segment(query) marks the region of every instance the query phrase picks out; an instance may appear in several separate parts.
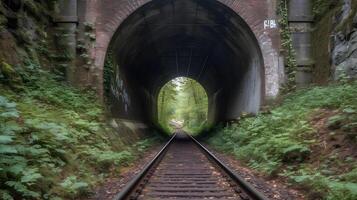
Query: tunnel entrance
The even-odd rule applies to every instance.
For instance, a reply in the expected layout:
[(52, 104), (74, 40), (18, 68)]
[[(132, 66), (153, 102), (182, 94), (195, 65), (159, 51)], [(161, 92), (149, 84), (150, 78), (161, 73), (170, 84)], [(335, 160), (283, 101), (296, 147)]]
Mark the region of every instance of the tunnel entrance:
[(219, 2), (215, 0), (153, 0), (133, 12), (118, 28), (112, 39), (108, 50), (107, 63), (111, 64), (104, 69), (111, 112), (114, 117), (144, 122), (151, 124), (158, 124), (157, 100), (161, 87), (170, 80), (176, 77), (184, 76), (198, 81), (206, 90), (208, 97), (208, 123), (214, 123), (237, 118), (243, 112), (258, 112), (264, 93), (264, 66), (260, 48), (254, 34), (244, 20), (232, 10)]
[(197, 134), (208, 127), (210, 125), (207, 123), (208, 105), (208, 99), (207, 94), (204, 88), (196, 81), (192, 79), (184, 77), (179, 77), (172, 80), (167, 83), (162, 87), (158, 96), (157, 103), (158, 124), (165, 132), (170, 133), (174, 132), (175, 129), (182, 129), (191, 134)]

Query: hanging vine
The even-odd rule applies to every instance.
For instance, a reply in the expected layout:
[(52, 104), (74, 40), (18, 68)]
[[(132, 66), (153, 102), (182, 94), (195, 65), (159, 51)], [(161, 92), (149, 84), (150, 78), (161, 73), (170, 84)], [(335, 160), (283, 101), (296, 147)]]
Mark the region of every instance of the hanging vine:
[(287, 78), (286, 84), (284, 86), (283, 91), (285, 90), (290, 91), (294, 89), (295, 89), (296, 84), (295, 79), (297, 64), (295, 56), (295, 52), (293, 47), (291, 33), (289, 26), (288, 15), (288, 0), (281, 0), (279, 1), (278, 14), (280, 17), (279, 21), (280, 29), (280, 33), (282, 42), (282, 46), (284, 50), (286, 59), (284, 60), (286, 61), (285, 66), (285, 71)]

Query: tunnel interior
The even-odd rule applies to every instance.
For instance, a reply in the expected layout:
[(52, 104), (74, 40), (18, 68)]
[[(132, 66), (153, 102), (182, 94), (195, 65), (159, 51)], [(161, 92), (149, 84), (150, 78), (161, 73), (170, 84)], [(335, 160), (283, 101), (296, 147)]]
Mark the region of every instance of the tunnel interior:
[(239, 15), (229, 8), (215, 0), (154, 0), (141, 7), (127, 17), (117, 30), (112, 39), (109, 47), (107, 59), (109, 59), (113, 66), (109, 91), (107, 95), (113, 117), (155, 124), (157, 120), (157, 103), (159, 91), (164, 84), (177, 77), (189, 77), (199, 82), (206, 90), (209, 102), (208, 115), (208, 122), (213, 123), (235, 119), (243, 112), (255, 113), (259, 110), (264, 94), (264, 66), (259, 44), (254, 34), (246, 23)]

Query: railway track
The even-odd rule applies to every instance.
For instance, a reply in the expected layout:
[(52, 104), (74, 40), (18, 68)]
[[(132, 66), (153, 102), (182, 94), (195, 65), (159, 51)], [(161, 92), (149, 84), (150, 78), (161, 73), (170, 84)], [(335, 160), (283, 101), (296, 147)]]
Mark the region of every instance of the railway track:
[(213, 200), (217, 199), (236, 200), (268, 200), (265, 197), (232, 171), (196, 140), (192, 137), (182, 132), (177, 132), (170, 140), (148, 165), (115, 197), (115, 200), (169, 200), (173, 199), (178, 200), (193, 200), (206, 199)]

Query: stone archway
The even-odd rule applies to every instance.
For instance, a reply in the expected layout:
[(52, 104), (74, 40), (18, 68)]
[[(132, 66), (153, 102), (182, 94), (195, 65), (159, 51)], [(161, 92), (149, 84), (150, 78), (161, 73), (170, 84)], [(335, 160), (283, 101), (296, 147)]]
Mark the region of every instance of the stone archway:
[[(260, 32), (254, 33), (244, 19), (231, 9), (218, 1), (186, 0), (182, 1), (172, 0), (162, 0), (147, 3), (137, 9), (126, 18), (115, 31), (108, 45), (103, 50), (111, 49), (114, 55), (112, 61), (115, 65), (110, 94), (112, 112), (115, 117), (141, 121), (154, 121), (157, 90), (167, 81), (178, 76), (186, 76), (201, 82), (207, 90), (209, 98), (209, 118), (211, 122), (223, 121), (233, 119), (239, 116), (241, 112), (257, 112), (265, 96), (265, 84), (264, 61), (261, 51), (261, 47), (256, 36)], [(97, 64), (101, 65), (102, 61), (98, 60)]]
[[(233, 11), (243, 19), (248, 25), (257, 39), (262, 52), (265, 68), (265, 97), (269, 98), (273, 98), (278, 94), (280, 84), (283, 79), (283, 66), (280, 61), (280, 54), (279, 50), (280, 42), (279, 30), (275, 27), (266, 27), (265, 23), (271, 20), (276, 20), (276, 15), (275, 11), (276, 5), (276, 0), (252, 0), (248, 1), (226, 0), (215, 0)], [(123, 23), (125, 19), (145, 4), (153, 2), (158, 2), (158, 0), (95, 0), (90, 1), (84, 0), (78, 0), (80, 9), (80, 17), (83, 22), (89, 22), (95, 24), (96, 32), (96, 41), (95, 46), (91, 51), (91, 57), (94, 61), (96, 67), (92, 75), (84, 84), (94, 85), (100, 95), (104, 94), (102, 86), (103, 80), (101, 75), (103, 72), (103, 66), (107, 50), (110, 42), (118, 27)], [(204, 2), (204, 0), (197, 0), (197, 2)]]

